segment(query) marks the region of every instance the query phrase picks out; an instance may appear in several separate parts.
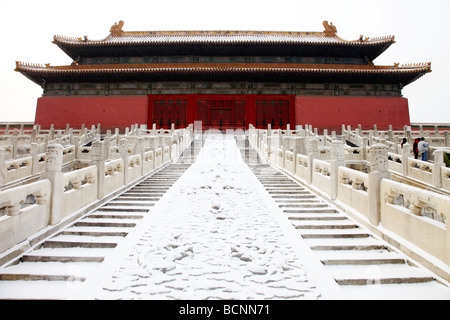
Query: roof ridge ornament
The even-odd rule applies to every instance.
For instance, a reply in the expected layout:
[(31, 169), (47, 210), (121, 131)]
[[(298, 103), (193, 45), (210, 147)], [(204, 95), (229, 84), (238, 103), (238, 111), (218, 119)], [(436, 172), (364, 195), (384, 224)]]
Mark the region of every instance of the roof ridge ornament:
[(323, 26), (325, 27), (325, 31), (324, 29), (323, 34), (327, 37), (332, 37), (336, 36), (337, 30), (335, 26), (334, 26), (332, 22), (328, 23), (328, 21), (323, 21)]
[(117, 23), (116, 21), (114, 24), (110, 29), (110, 33), (113, 35), (119, 35), (123, 33), (124, 31), (122, 29), (124, 25), (124, 21), (122, 20), (121, 20)]

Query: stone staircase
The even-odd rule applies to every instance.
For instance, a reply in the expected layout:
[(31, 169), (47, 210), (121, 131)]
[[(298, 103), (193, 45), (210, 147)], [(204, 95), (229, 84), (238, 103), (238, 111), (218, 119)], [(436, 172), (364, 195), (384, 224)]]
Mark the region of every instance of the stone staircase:
[[(449, 288), (436, 280), (436, 276), (424, 268), (419, 266), (402, 254), (364, 228), (359, 225), (350, 218), (291, 178), (268, 164), (249, 164), (250, 168), (293, 225), (335, 280), (351, 298), (370, 298), (382, 296), (386, 298), (408, 298), (410, 293), (415, 294), (426, 285), (427, 292), (423, 291), (422, 298), (428, 298), (427, 295), (449, 298)], [(391, 285), (403, 286), (402, 296), (390, 297), (398, 292)], [(413, 295), (412, 298), (421, 298)]]
[(27, 252), (18, 260), (11, 264), (0, 269), (0, 299), (62, 299), (89, 277), (89, 276), (115, 248), (139, 222), (146, 214), (151, 214), (151, 208), (166, 192), (188, 168), (191, 164), (176, 164), (172, 163), (121, 194), (97, 209), (91, 212), (37, 246), (31, 251)]
[[(236, 141), (244, 160), (295, 228), (327, 270), (350, 298), (370, 298), (401, 299), (450, 298), (449, 288), (438, 281), (435, 275), (418, 265), (358, 224), (331, 204), (311, 192), (299, 183), (273, 167), (262, 162), (255, 150), (250, 147), (246, 138), (236, 136)], [(0, 299), (63, 299), (80, 286), (99, 266), (108, 254), (111, 254), (118, 243), (125, 240), (127, 236), (145, 215), (150, 214), (155, 204), (190, 166), (195, 160), (203, 144), (201, 140), (195, 141), (185, 150), (176, 163), (170, 164), (83, 217), (26, 253), (18, 260), (0, 269)]]

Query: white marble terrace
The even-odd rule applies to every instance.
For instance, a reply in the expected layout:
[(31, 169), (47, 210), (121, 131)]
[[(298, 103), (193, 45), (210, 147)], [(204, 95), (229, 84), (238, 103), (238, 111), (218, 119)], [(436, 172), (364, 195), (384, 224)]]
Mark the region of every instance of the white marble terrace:
[[(249, 129), (246, 133), (252, 146), (259, 152), (261, 158), (309, 187), (318, 194), (331, 200), (340, 208), (389, 242), (445, 279), (450, 281), (450, 233), (447, 227), (447, 218), (450, 213), (450, 169), (445, 166), (443, 153), (450, 153), (450, 139), (447, 131), (411, 131), (409, 126), (400, 131), (363, 130), (343, 126), (341, 136), (326, 131), (321, 135), (309, 125), (295, 130)], [(46, 232), (50, 227), (74, 219), (86, 212), (91, 205), (125, 189), (129, 185), (177, 158), (192, 141), (194, 130), (193, 124), (186, 129), (159, 130), (154, 126), (150, 131), (143, 126), (133, 125), (123, 133), (117, 131), (101, 135), (99, 127), (58, 130), (40, 130), (39, 126), (34, 126), (33, 130), (0, 130), (0, 266), (28, 247), (24, 243), (33, 235)], [(415, 160), (411, 151), (414, 138), (424, 136), (429, 144), (428, 161)], [(401, 141), (406, 137), (409, 143), (401, 147)]]

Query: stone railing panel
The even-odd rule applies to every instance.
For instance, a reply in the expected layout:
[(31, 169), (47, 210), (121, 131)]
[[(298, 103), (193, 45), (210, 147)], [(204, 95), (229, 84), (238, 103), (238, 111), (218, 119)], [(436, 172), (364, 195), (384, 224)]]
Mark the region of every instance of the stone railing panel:
[(445, 190), (450, 191), (450, 168), (444, 167), (442, 167), (441, 174), (442, 184), (442, 188)]
[(308, 157), (304, 155), (298, 154), (297, 153), (296, 160), (296, 164), (295, 175), (302, 179), (306, 181), (306, 180), (308, 176)]
[(321, 190), (325, 192), (329, 195), (331, 195), (331, 176), (330, 178), (331, 170), (331, 164), (327, 161), (320, 160), (316, 159), (314, 159), (313, 164), (313, 172), (312, 185)]
[(25, 157), (27, 158), (23, 158), (14, 160), (10, 160), (5, 162), (6, 172), (4, 183), (6, 183), (14, 181), (23, 178), (32, 174), (32, 162), (33, 158), (31, 157)]
[(450, 213), (450, 199), (444, 196), (400, 183), (391, 180), (383, 179), (381, 185), (381, 222), (384, 227), (431, 254), (447, 264), (450, 264), (450, 237), (449, 232), (446, 227)]
[(291, 151), (285, 151), (285, 163), (284, 167), (289, 173), (294, 174), (295, 174), (296, 161), (294, 159), (294, 153)]
[(388, 158), (389, 162), (388, 161), (389, 170), (402, 174), (403, 172), (402, 155), (400, 155), (393, 153), (389, 152), (388, 154)]
[(343, 167), (338, 167), (338, 199), (347, 205), (361, 213), (368, 218), (369, 216), (369, 197), (368, 195), (369, 175), (365, 173), (347, 168)]
[(42, 180), (33, 183), (0, 192), (0, 253), (4, 252), (20, 242), (24, 241), (29, 237), (39, 231), (48, 226), (50, 217), (50, 208), (51, 184), (49, 180)]
[(107, 161), (105, 165), (104, 188), (104, 194), (107, 195), (121, 188), (124, 184), (124, 175), (123, 158)]
[(92, 166), (63, 174), (63, 184), (64, 190), (62, 202), (62, 211), (61, 218), (65, 217), (71, 214), (85, 206), (97, 201), (97, 185), (98, 181), (97, 176), (97, 168), (93, 166)]
[(158, 167), (162, 165), (163, 161), (163, 149), (161, 148), (157, 148), (155, 151), (155, 167)]
[(433, 182), (432, 173), (434, 168), (434, 164), (416, 159), (408, 158), (408, 176), (414, 179), (424, 182), (428, 184), (433, 184)]
[(144, 168), (143, 169), (145, 174), (151, 171), (155, 168), (155, 161), (154, 154), (155, 154), (153, 150), (149, 150), (151, 151), (146, 151), (144, 154), (144, 160), (143, 164)]
[(141, 155), (137, 154), (129, 157), (128, 166), (128, 181), (126, 181), (127, 184), (135, 180), (141, 176), (142, 169), (141, 166), (142, 166)]

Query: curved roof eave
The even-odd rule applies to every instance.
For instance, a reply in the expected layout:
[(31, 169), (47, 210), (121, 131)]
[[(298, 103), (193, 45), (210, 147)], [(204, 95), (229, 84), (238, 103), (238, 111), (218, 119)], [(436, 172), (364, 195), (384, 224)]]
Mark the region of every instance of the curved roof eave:
[[(195, 65), (183, 64), (157, 65), (153, 64), (143, 65), (135, 65), (85, 66), (71, 66), (53, 67), (34, 64), (26, 64), (17, 62), (15, 69), (37, 84), (41, 85), (45, 82), (74, 82), (119, 81), (161, 81), (186, 77), (198, 77), (212, 80), (216, 78), (220, 80), (224, 77), (231, 79), (235, 78), (241, 80), (265, 79), (269, 77), (278, 76), (273, 80), (280, 80), (298, 82), (308, 79), (315, 79), (323, 81), (329, 79), (341, 79), (345, 82), (354, 79), (365, 79), (369, 81), (393, 80), (398, 79), (404, 86), (416, 80), (425, 74), (431, 71), (431, 64), (427, 63), (388, 67), (359, 68), (355, 66), (329, 66), (325, 65), (289, 67), (282, 64), (278, 66), (241, 64), (217, 66), (205, 64)], [(120, 74), (120, 79), (116, 76)]]

